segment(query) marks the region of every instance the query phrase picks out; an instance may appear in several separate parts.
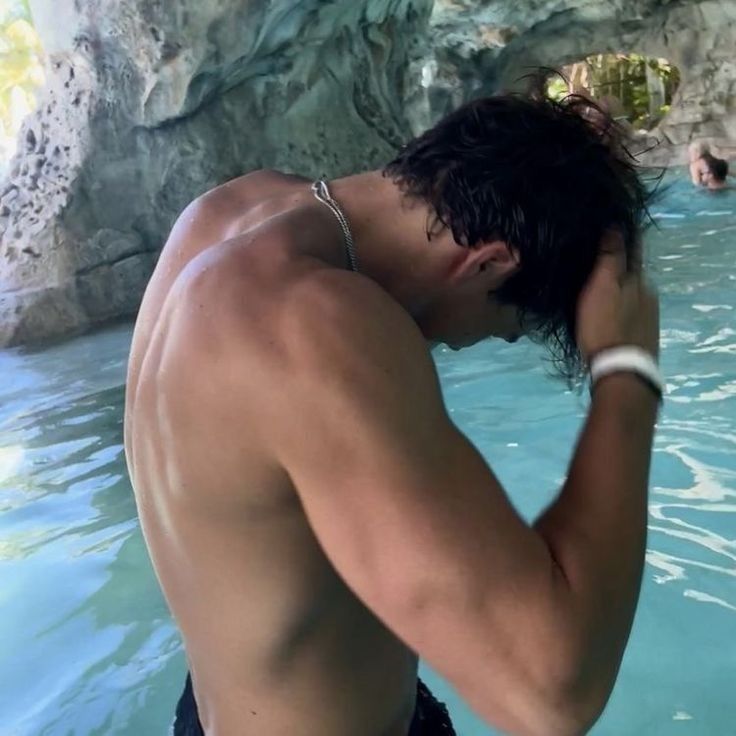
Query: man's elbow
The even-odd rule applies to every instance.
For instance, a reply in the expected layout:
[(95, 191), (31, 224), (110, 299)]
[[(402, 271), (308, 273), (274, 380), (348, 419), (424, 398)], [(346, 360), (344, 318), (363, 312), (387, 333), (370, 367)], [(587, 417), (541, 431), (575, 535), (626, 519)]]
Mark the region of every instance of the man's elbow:
[(531, 709), (537, 715), (530, 719), (530, 732), (523, 736), (581, 736), (588, 733), (601, 715), (608, 701), (613, 686), (609, 683), (595, 682), (576, 677), (562, 681), (558, 680), (556, 685), (553, 678), (538, 699), (535, 707), (532, 703)]
[[(518, 677), (506, 682), (505, 693), (500, 692), (496, 683), (494, 697), (474, 698), (475, 704), (482, 702), (487, 712), (483, 714), (488, 720), (514, 736), (581, 736), (588, 733), (603, 712), (612, 689), (612, 682), (601, 679), (597, 681), (572, 667), (563, 673), (557, 661), (556, 666), (544, 667), (537, 661), (534, 667), (517, 672)], [(508, 688), (511, 680), (517, 682), (511, 693)]]
[(540, 723), (538, 729), (531, 736), (582, 736), (588, 733), (603, 712), (607, 699), (586, 699), (576, 698), (548, 707), (548, 716), (545, 723)]
[(489, 720), (503, 726), (505, 732), (516, 736), (583, 736), (588, 733), (603, 711), (606, 702), (597, 703), (592, 701), (570, 700), (552, 700), (539, 696), (531, 699), (521, 708), (507, 718), (502, 725), (496, 717)]

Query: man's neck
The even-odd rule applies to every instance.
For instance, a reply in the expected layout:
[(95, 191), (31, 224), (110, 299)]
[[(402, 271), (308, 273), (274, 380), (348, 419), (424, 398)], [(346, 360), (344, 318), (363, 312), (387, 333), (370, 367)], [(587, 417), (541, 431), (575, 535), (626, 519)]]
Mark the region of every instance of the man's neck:
[(432, 301), (443, 284), (443, 279), (451, 266), (456, 246), (449, 232), (445, 232), (428, 242), (427, 229), (431, 209), (422, 203), (412, 201), (403, 195), (396, 185), (377, 170), (335, 180), (329, 184), (331, 193), (348, 219), (354, 238), (357, 257), (361, 272), (378, 283), (415, 317)]

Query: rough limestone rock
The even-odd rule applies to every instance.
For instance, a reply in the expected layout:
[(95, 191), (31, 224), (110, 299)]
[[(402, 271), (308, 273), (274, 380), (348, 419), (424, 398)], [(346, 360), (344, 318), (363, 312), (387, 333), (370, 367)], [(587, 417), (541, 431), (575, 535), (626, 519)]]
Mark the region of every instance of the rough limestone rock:
[(418, 42), (425, 34), (432, 0), (218, 0), (95, 0), (59, 5), (57, 0), (31, 0), (33, 16), (49, 57), (49, 83), (37, 112), (27, 120), (9, 175), (0, 184), (0, 346), (31, 342), (74, 332), (111, 319), (133, 315), (174, 218), (192, 198), (223, 181), (253, 169), (270, 167), (329, 177), (381, 164), (411, 132), (402, 107), (410, 59), (418, 55)]
[(663, 143), (647, 156), (652, 163), (681, 162), (688, 141), (704, 138), (726, 155), (736, 155), (736, 1), (728, 0), (228, 0), (81, 0), (59, 4), (58, 0), (31, 0), (34, 17), (49, 56), (50, 80), (38, 112), (28, 120), (8, 176), (0, 184), (0, 346), (64, 335), (116, 318), (132, 316), (175, 215), (196, 195), (247, 170), (265, 167), (333, 176), (383, 163), (400, 143), (454, 106), (477, 95), (523, 86), (518, 80), (536, 66), (558, 67), (594, 53), (631, 52), (666, 57), (680, 68), (683, 79), (671, 112), (654, 133)]
[(525, 88), (523, 77), (536, 67), (557, 68), (596, 53), (635, 53), (668, 59), (679, 68), (682, 80), (669, 114), (651, 135), (661, 143), (644, 157), (647, 162), (659, 165), (685, 162), (687, 142), (705, 139), (724, 155), (736, 156), (736, 1), (727, 0), (529, 0), (520, 3), (509, 0), (436, 0), (431, 25), (434, 54), (425, 62), (423, 84), (426, 91), (412, 106), (413, 127), (419, 128), (465, 99), (503, 89)]

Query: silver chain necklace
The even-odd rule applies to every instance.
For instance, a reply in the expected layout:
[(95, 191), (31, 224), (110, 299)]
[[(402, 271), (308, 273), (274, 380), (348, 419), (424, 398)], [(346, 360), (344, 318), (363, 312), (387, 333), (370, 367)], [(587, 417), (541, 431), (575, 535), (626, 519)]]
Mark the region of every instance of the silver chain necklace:
[(351, 271), (358, 273), (359, 271), (353, 236), (347, 219), (338, 204), (332, 197), (324, 180), (317, 180), (312, 184), (311, 189), (316, 199), (329, 208), (338, 221), (343, 232), (345, 243), (346, 251), (350, 265)]

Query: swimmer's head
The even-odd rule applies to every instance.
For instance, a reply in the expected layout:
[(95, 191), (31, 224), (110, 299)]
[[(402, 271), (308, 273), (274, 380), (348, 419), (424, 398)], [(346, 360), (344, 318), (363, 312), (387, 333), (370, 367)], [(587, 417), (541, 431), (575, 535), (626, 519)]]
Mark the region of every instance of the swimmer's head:
[(726, 186), (726, 181), (729, 171), (729, 166), (727, 161), (716, 157), (707, 152), (701, 156), (707, 166), (701, 177), (702, 183), (710, 189), (718, 189)]
[(574, 338), (577, 299), (595, 263), (604, 231), (612, 227), (621, 231), (630, 264), (637, 261), (650, 192), (640, 179), (636, 164), (621, 142), (623, 136), (612, 118), (588, 99), (572, 95), (559, 103), (540, 95), (530, 98), (513, 94), (474, 100), (440, 121), (432, 128), (406, 145), (384, 171), (407, 196), (427, 203), (433, 215), (427, 225), (428, 239), (448, 229), (459, 246), (475, 248), (497, 241), (505, 243), (518, 258), (519, 266), (490, 297), (496, 301), (516, 307), (535, 335), (549, 345), (561, 371), (568, 376), (578, 376), (584, 366)]

